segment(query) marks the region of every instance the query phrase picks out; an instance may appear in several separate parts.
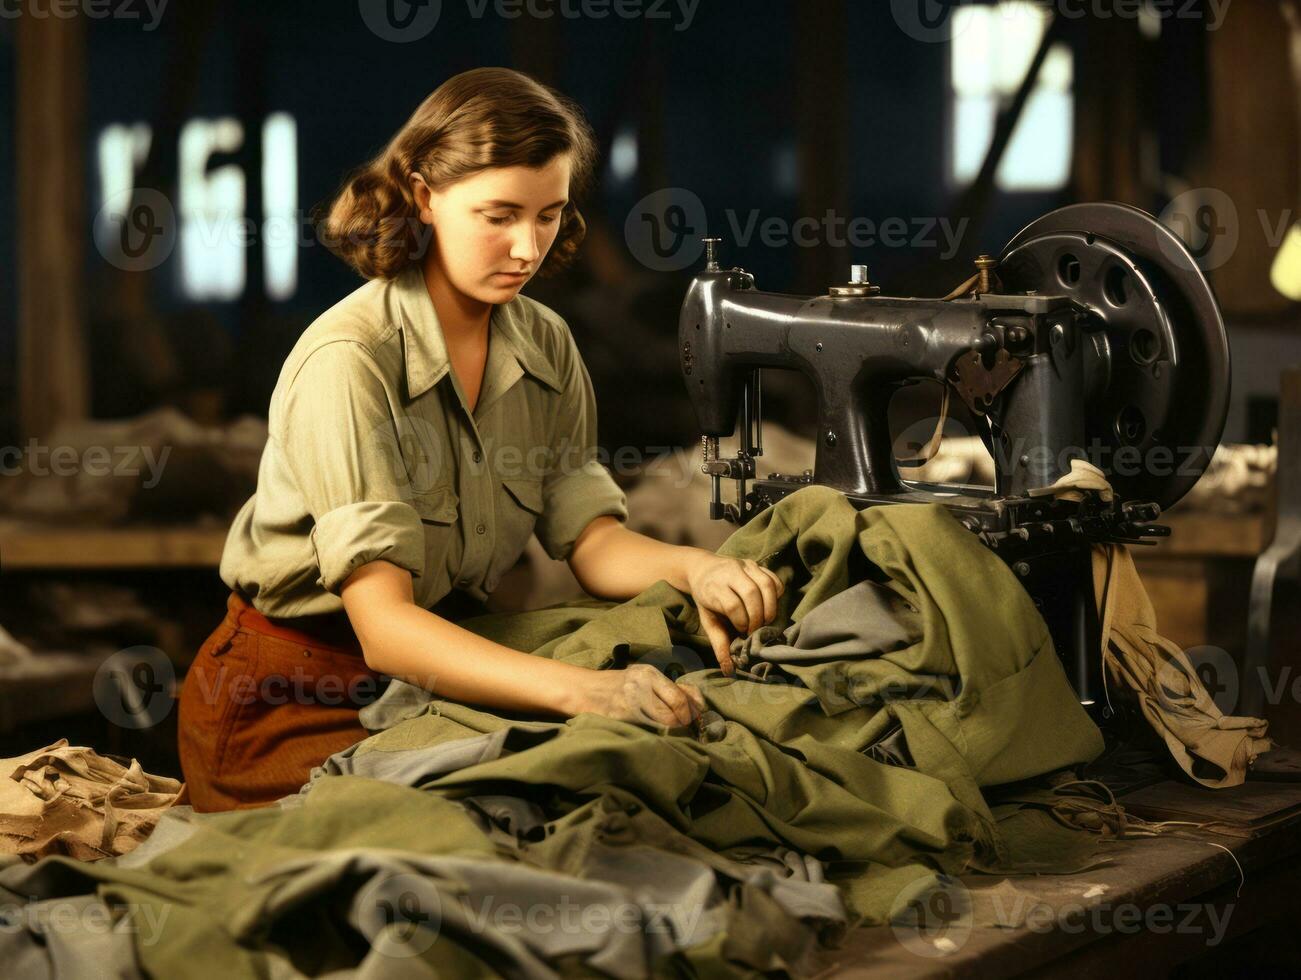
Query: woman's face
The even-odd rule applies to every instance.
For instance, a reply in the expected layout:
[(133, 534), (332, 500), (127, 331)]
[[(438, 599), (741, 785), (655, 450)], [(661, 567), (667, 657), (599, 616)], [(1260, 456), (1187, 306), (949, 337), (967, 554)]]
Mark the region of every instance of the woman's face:
[(435, 262), (451, 285), (464, 294), (488, 304), (508, 303), (537, 271), (558, 233), (562, 208), (567, 204), (571, 162), (568, 154), (560, 154), (540, 169), (517, 166), (488, 169), (439, 189), (430, 190), (417, 178), (412, 181), (423, 222), (434, 225), (429, 260)]

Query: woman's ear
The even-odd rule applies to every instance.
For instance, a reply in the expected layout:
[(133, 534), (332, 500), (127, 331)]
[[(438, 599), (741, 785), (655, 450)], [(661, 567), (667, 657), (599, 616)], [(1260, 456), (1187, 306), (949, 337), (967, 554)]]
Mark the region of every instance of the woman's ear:
[(410, 183), (418, 214), (422, 223), (433, 225), (433, 213), (431, 209), (432, 192), (420, 174), (413, 172), (409, 175)]

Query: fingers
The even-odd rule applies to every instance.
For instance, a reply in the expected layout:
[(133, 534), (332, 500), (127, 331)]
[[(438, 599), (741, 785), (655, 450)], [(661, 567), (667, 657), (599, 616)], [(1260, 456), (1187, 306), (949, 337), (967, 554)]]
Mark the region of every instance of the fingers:
[(780, 593), (780, 582), (773, 573), (759, 565), (754, 560), (747, 560), (744, 567), (747, 574), (757, 585), (761, 593), (763, 604), (763, 614), (762, 625), (770, 624), (776, 617), (777, 611), (777, 600)]
[(703, 695), (699, 689), (693, 685), (678, 681), (677, 685), (685, 692), (695, 708), (695, 715), (698, 717), (705, 712), (707, 706)]
[(731, 585), (733, 591), (742, 601), (744, 608), (744, 623), (737, 628), (748, 635), (764, 625), (765, 603), (763, 594), (757, 582), (750, 575), (742, 563), (739, 575), (735, 577)]
[(760, 619), (762, 612), (762, 597), (756, 584), (743, 570), (730, 576), (728, 581), (720, 583), (716, 601), (709, 603), (715, 610), (725, 614), (738, 634), (746, 635), (761, 624), (752, 621)]
[(698, 610), (702, 626), (710, 642), (717, 661), (724, 675), (733, 676), (735, 669), (730, 651), (731, 639), (718, 614), (706, 607), (700, 606)]
[(650, 680), (655, 695), (667, 706), (671, 720), (666, 723), (670, 725), (690, 725), (696, 715), (694, 703), (682, 687), (656, 670)]
[(656, 690), (657, 679), (667, 679), (655, 668), (648, 665), (633, 665), (622, 671), (624, 685), (622, 695), (624, 709), (618, 715), (626, 720), (632, 720), (647, 724), (673, 727), (684, 723), (679, 721), (675, 712)]

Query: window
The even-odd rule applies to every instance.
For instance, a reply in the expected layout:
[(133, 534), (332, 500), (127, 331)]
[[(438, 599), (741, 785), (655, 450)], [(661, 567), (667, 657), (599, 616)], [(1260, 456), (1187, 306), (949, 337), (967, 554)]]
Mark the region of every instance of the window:
[[(951, 173), (955, 183), (969, 183), (976, 178), (992, 141), (998, 110), (1014, 96), (1037, 50), (1051, 15), (1039, 5), (1028, 0), (1006, 0), (995, 5), (967, 6), (957, 11), (951, 50), (951, 76), (954, 104)], [(1073, 58), (1067, 46), (1059, 44), (1052, 47), (1013, 134), (996, 175), (996, 186), (1009, 191), (1051, 191), (1065, 185), (1069, 179), (1073, 134)]]
[(263, 246), (265, 288), (271, 300), (286, 300), (294, 294), (297, 284), (297, 238), (298, 234), (297, 209), (298, 198), (296, 152), (296, 126), (293, 117), (286, 113), (274, 113), (266, 119), (263, 129), (263, 208), (265, 212)]
[(234, 153), (243, 143), (243, 127), (232, 117), (211, 120), (195, 119), (182, 126), (179, 141), (179, 170), (177, 210), (181, 292), (187, 297), (198, 300), (234, 300), (242, 294), (245, 283), (242, 221), (245, 209), (245, 176), (240, 166), (230, 163), (208, 170), (209, 158), (219, 153)]
[(611, 145), (609, 165), (611, 173), (615, 181), (620, 183), (628, 181), (636, 174), (638, 166), (638, 142), (636, 133), (633, 129), (625, 127), (619, 130), (615, 135)]
[[(177, 279), (181, 295), (190, 300), (233, 300), (241, 297), (246, 285), (246, 242), (255, 231), (246, 219), (246, 174), (236, 162), (211, 167), (213, 156), (238, 152), (244, 141), (243, 127), (232, 117), (214, 119), (191, 119), (180, 130), (178, 153), (179, 165), (176, 213), (179, 226)], [(262, 128), (263, 168), (261, 173), (264, 219), (261, 230), (264, 278), (270, 299), (287, 300), (296, 290), (298, 257), (296, 129), (292, 116), (277, 112), (266, 119)], [(97, 149), (101, 202), (119, 200), (130, 191), (150, 146), (151, 132), (145, 123), (108, 125), (100, 134)]]

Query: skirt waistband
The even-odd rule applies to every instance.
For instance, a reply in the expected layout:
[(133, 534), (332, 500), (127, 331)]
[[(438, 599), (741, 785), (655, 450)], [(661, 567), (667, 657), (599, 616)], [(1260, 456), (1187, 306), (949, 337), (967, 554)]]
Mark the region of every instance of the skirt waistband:
[(321, 646), (361, 656), (363, 651), (345, 612), (305, 616), (275, 620), (262, 615), (239, 591), (232, 591), (228, 599), (228, 615), (236, 625), (264, 635), (270, 635), (302, 646)]

